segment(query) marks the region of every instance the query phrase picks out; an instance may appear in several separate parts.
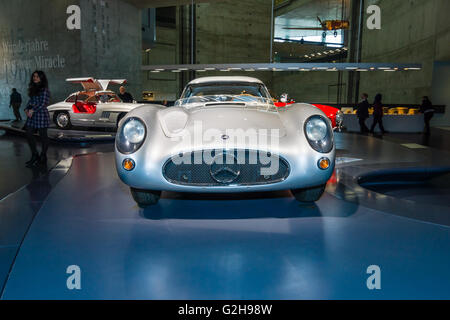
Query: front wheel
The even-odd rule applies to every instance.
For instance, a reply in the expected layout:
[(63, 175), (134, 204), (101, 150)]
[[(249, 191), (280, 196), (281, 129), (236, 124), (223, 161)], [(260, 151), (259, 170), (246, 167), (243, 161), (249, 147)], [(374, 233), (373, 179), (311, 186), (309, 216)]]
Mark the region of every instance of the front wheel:
[(71, 128), (72, 126), (69, 113), (65, 111), (61, 111), (63, 112), (56, 112), (53, 118), (54, 122), (59, 129), (61, 129), (66, 130)]
[(292, 195), (293, 194), (297, 201), (304, 202), (313, 202), (318, 201), (324, 192), (325, 190), (326, 185), (316, 187), (312, 188), (297, 189), (291, 190)]
[(132, 188), (130, 188), (131, 193), (134, 200), (138, 205), (139, 207), (144, 208), (148, 206), (155, 205), (159, 200), (161, 195), (161, 191), (144, 190)]

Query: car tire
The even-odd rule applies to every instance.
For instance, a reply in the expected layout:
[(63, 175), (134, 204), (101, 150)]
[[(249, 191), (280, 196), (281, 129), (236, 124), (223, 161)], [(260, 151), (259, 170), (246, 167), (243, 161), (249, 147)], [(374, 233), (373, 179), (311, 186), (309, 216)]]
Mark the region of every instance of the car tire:
[(72, 123), (71, 125), (70, 117), (69, 113), (65, 111), (60, 111), (62, 112), (56, 112), (53, 117), (54, 122), (58, 129), (67, 130), (71, 128), (72, 128)]
[(130, 188), (131, 193), (134, 200), (137, 203), (139, 207), (144, 208), (153, 205), (157, 204), (159, 200), (161, 195), (161, 191), (144, 190), (132, 188)]
[(292, 195), (293, 194), (297, 201), (302, 202), (314, 202), (320, 199), (325, 190), (326, 185), (316, 187), (312, 188), (297, 189), (291, 190)]

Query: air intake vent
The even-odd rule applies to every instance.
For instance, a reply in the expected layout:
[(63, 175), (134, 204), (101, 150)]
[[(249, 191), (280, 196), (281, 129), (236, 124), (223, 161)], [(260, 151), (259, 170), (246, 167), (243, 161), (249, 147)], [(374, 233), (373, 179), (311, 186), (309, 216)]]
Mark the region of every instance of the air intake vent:
[[(229, 185), (260, 185), (280, 182), (286, 179), (289, 174), (289, 166), (287, 161), (278, 156), (268, 154), (265, 152), (261, 155), (258, 151), (252, 150), (206, 150), (186, 153), (170, 159), (166, 162), (163, 168), (163, 174), (166, 180), (174, 184), (194, 186), (207, 186), (211, 187)], [(270, 167), (276, 169), (268, 173)], [(272, 162), (268, 162), (269, 158)]]

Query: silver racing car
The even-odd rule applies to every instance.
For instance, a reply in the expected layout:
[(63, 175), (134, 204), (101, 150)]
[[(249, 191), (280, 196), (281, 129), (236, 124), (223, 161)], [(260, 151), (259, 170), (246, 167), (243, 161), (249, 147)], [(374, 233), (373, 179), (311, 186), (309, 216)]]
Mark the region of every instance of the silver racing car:
[(143, 207), (157, 203), (162, 191), (209, 193), (252, 192), (282, 190), (291, 190), (296, 199), (303, 202), (317, 201), (323, 193), (327, 181), (333, 173), (335, 162), (335, 149), (333, 131), (330, 121), (321, 110), (311, 105), (298, 103), (286, 108), (275, 108), (266, 86), (258, 79), (247, 77), (204, 77), (190, 82), (185, 88), (180, 99), (171, 108), (155, 105), (145, 105), (131, 111), (120, 121), (115, 143), (116, 168), (120, 179), (131, 188), (131, 194), (139, 206)]
[(107, 89), (110, 84), (122, 84), (126, 83), (126, 79), (116, 80), (101, 80), (88, 77), (89, 78), (70, 78), (65, 81), (72, 83), (78, 83), (82, 85), (83, 90), (72, 94), (65, 100), (49, 106), (48, 109), (51, 118), (55, 124), (60, 129), (69, 129), (73, 126), (90, 127), (117, 127), (118, 122), (126, 113), (139, 106), (137, 103), (123, 103), (119, 97), (112, 91)]

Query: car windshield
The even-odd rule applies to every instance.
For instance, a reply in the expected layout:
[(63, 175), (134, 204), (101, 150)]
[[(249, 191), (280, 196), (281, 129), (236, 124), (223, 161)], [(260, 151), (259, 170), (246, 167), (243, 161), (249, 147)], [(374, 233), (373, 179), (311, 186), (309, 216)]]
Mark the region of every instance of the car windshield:
[(183, 105), (188, 107), (192, 106), (209, 105), (214, 105), (217, 103), (232, 103), (250, 105), (272, 105), (273, 103), (265, 86), (260, 83), (238, 82), (231, 82), (229, 83), (220, 82), (216, 83), (208, 83), (188, 85), (185, 89), (180, 99), (176, 101), (175, 105)]

